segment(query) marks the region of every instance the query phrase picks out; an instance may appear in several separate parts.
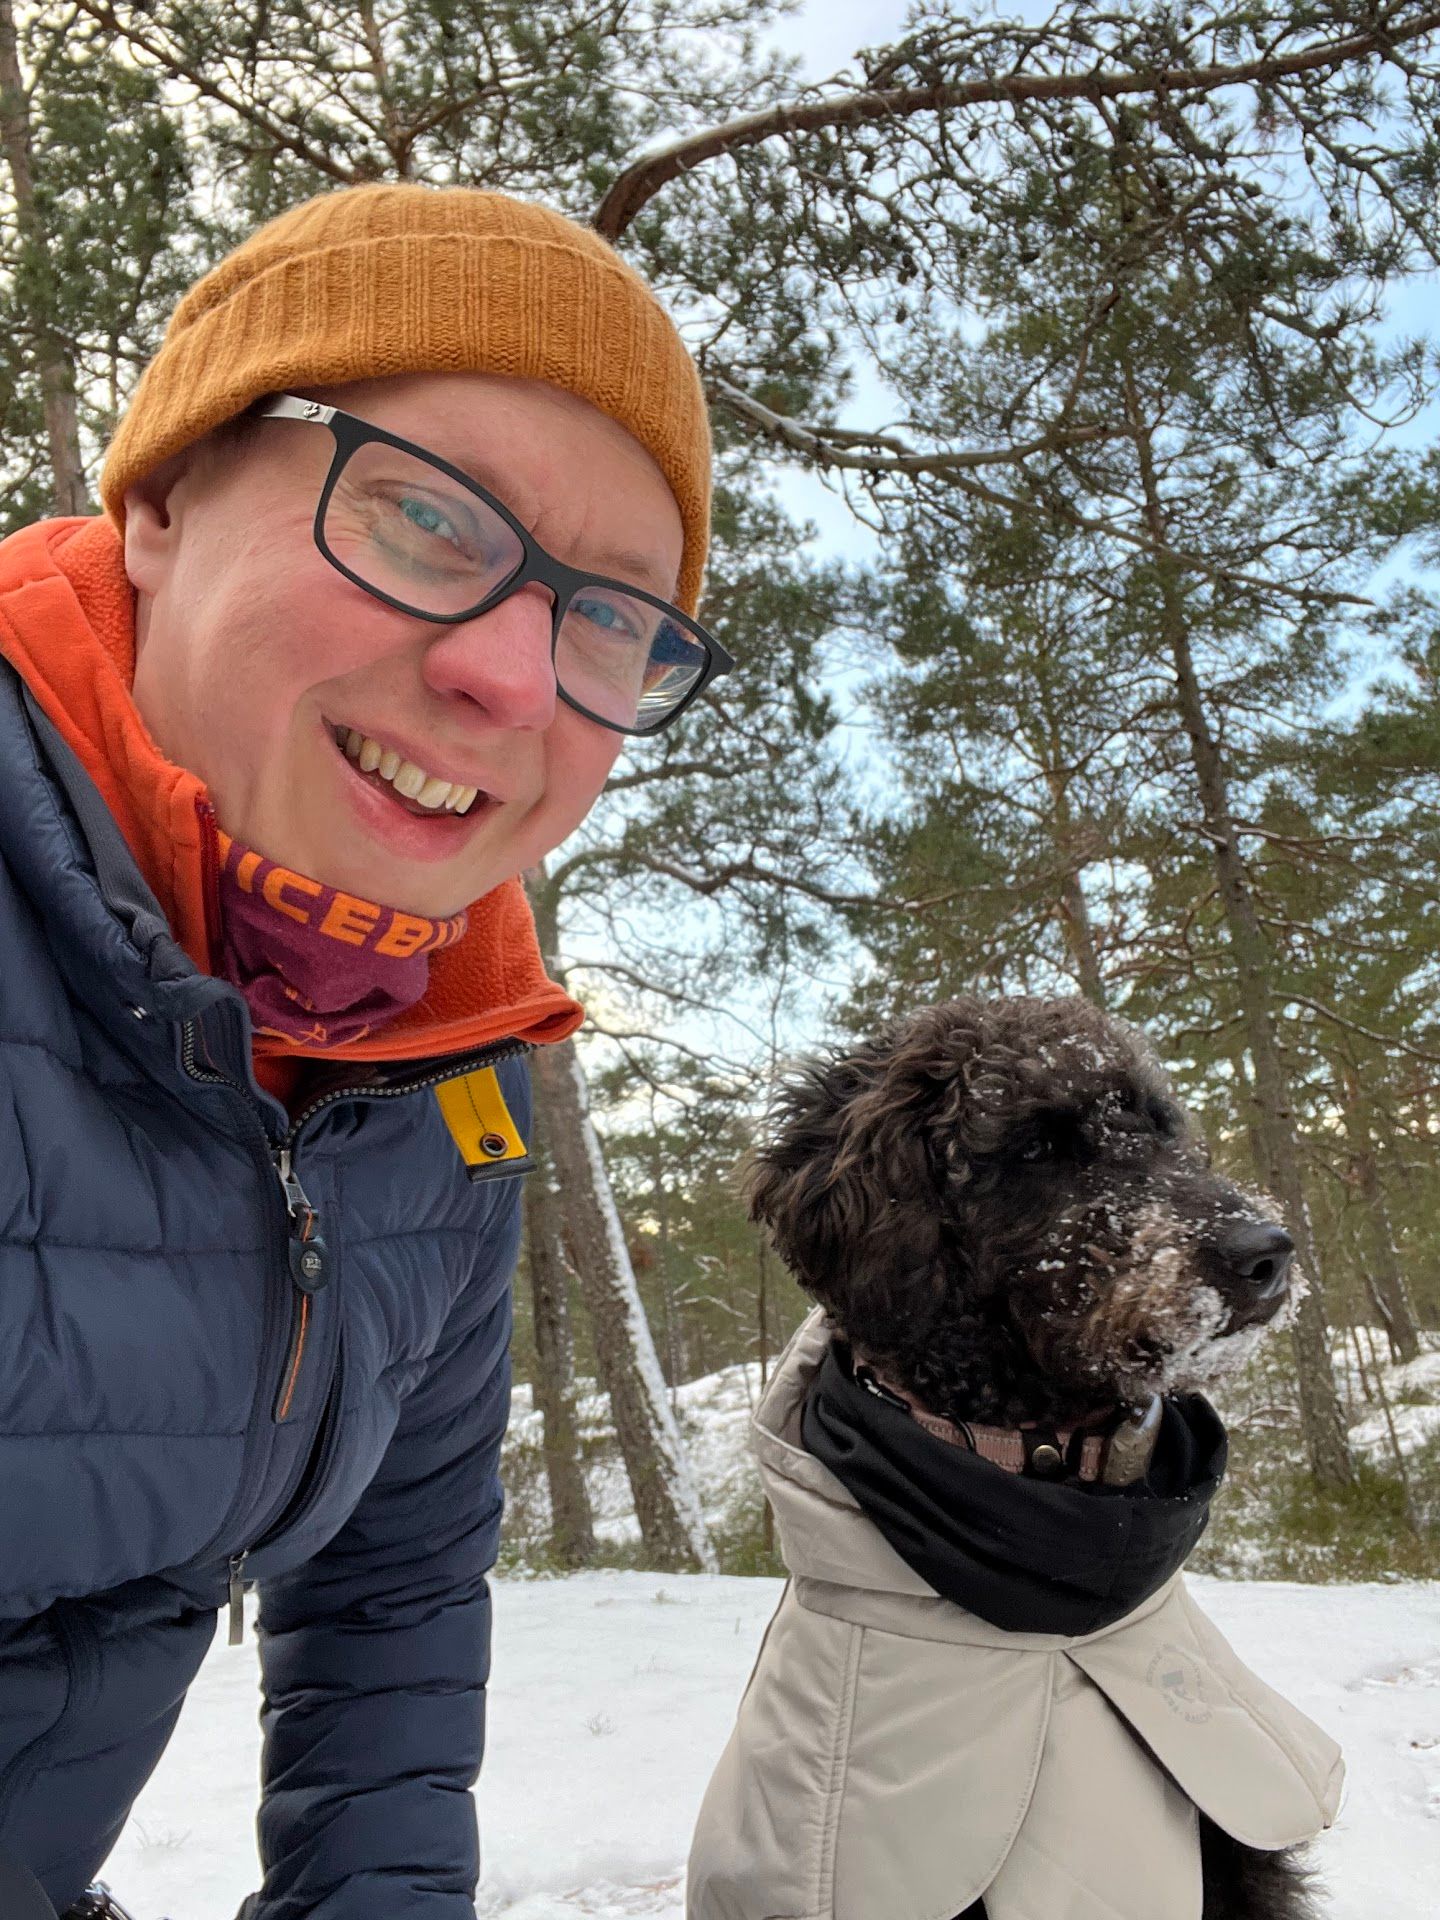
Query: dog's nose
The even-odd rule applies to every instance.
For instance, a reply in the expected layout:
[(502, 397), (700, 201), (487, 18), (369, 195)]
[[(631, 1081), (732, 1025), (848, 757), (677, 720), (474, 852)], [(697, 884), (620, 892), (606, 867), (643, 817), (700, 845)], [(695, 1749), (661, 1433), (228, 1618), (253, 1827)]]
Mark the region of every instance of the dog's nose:
[(1284, 1229), (1271, 1223), (1257, 1223), (1235, 1228), (1219, 1241), (1217, 1251), (1236, 1281), (1254, 1290), (1259, 1299), (1273, 1298), (1286, 1284), (1295, 1243)]

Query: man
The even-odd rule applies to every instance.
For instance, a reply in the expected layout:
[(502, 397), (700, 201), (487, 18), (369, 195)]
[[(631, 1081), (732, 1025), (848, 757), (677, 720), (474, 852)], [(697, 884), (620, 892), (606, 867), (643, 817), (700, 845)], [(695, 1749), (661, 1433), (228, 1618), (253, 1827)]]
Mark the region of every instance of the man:
[(245, 1920), (470, 1920), (478, 1869), (471, 1788), (480, 1762), (514, 1258), (528, 1110), (524, 1053), (573, 1032), (581, 1010), (546, 978), (517, 877), (584, 819), (626, 737), (668, 724), (731, 662), (693, 621), (707, 542), (709, 445), (700, 382), (672, 324), (638, 277), (592, 234), (545, 210), (474, 190), (376, 186), (327, 194), (270, 222), (183, 299), (106, 456), (102, 516), (23, 529), (0, 555), (0, 1433), (0, 1859), (63, 1913), (82, 1899), (161, 1752), (225, 1603), (238, 1635), (245, 1586), (259, 1583), (265, 1743), (259, 1834), (265, 1877)]

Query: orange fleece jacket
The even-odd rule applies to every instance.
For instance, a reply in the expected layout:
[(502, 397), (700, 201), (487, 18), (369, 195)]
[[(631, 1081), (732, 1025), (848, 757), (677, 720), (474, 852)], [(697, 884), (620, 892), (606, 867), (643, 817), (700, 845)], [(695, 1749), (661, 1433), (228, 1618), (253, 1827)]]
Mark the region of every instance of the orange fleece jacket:
[[(113, 521), (102, 517), (37, 522), (0, 543), (0, 651), (16, 668), (95, 782), (183, 949), (202, 971), (217, 972), (219, 928), (217, 825), (206, 787), (195, 775), (164, 760), (131, 698), (135, 660), (134, 593), (124, 569), (122, 539)], [(256, 1076), (282, 1100), (293, 1098), (304, 1058), (384, 1062), (465, 1052), (509, 1036), (544, 1045), (567, 1038), (581, 1023), (584, 1011), (546, 975), (524, 889), (515, 877), (473, 904), (463, 938), (431, 955), (426, 993), (379, 1032), (330, 1046), (303, 1044), (278, 1034), (256, 1037)]]

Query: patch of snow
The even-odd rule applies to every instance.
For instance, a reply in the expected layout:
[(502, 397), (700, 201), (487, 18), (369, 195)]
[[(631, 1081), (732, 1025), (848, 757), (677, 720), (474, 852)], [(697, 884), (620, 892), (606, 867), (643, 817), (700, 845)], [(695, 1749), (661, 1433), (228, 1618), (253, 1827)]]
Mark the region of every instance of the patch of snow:
[[(495, 1582), (496, 1619), (486, 1762), (478, 1794), (484, 1864), (480, 1920), (683, 1920), (683, 1865), (701, 1794), (725, 1741), (781, 1583), (765, 1579), (589, 1573), (558, 1580)], [(1342, 1742), (1350, 1775), (1337, 1826), (1314, 1851), (1327, 1891), (1326, 1920), (1372, 1920), (1377, 1913), (1416, 1916), (1433, 1910), (1440, 1853), (1440, 1583), (1328, 1587), (1195, 1579), (1195, 1596), (1243, 1659)], [(217, 1643), (192, 1690), (176, 1735), (104, 1871), (117, 1896), (141, 1920), (228, 1920), (259, 1879), (253, 1837), (260, 1743), (255, 1645), (250, 1637), (240, 1649)]]
[[(1440, 1405), (1392, 1404), (1390, 1410), (1396, 1441), (1402, 1454), (1412, 1453), (1440, 1434)], [(1394, 1458), (1385, 1410), (1381, 1407), (1350, 1428), (1351, 1443), (1355, 1449), (1381, 1464)]]
[[(762, 1390), (759, 1363), (732, 1366), (681, 1385), (676, 1392), (680, 1430), (697, 1485), (707, 1528), (730, 1524), (748, 1500), (759, 1505), (759, 1483), (748, 1448), (749, 1420)], [(639, 1539), (628, 1480), (613, 1437), (608, 1400), (590, 1381), (578, 1380), (575, 1410), (578, 1430), (588, 1452), (585, 1469), (597, 1537), (605, 1542), (626, 1543)], [(549, 1524), (548, 1494), (540, 1454), (544, 1425), (528, 1386), (515, 1387), (502, 1471), (510, 1498), (525, 1511), (531, 1532), (543, 1535)]]

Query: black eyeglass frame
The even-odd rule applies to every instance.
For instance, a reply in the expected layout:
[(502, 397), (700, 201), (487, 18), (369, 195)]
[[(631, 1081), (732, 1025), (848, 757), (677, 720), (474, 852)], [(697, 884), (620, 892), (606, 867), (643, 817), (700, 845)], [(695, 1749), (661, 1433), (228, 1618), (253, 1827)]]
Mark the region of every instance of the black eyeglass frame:
[[(734, 670), (736, 662), (723, 645), (677, 606), (633, 584), (572, 567), (541, 547), (505, 504), (464, 471), (425, 448), (343, 410), (286, 393), (256, 407), (255, 419), (283, 419), (326, 425), (335, 440), (335, 452), (317, 504), (312, 530), (317, 548), (330, 565), (368, 594), (401, 612), (438, 624), (457, 625), (491, 610), (533, 580), (548, 588), (552, 596), (552, 671), (555, 667), (563, 616), (577, 588), (586, 585), (615, 589), (677, 618), (705, 647), (706, 663), (693, 686), (676, 707), (649, 726), (626, 726), (591, 711), (563, 689), (556, 671), (556, 693), (573, 710), (604, 728), (628, 736), (648, 738), (677, 720), (714, 680)], [(350, 455), (370, 441), (384, 443), (433, 466), (499, 516), (520, 542), (522, 557), (516, 571), (474, 605), (454, 613), (436, 613), (405, 602), (372, 585), (337, 557), (325, 541), (324, 522), (329, 502)]]

